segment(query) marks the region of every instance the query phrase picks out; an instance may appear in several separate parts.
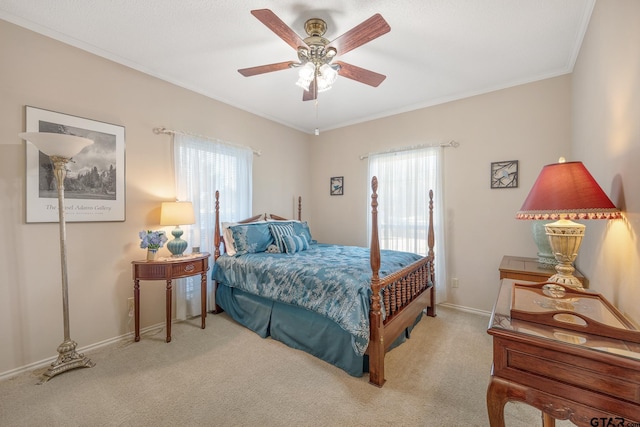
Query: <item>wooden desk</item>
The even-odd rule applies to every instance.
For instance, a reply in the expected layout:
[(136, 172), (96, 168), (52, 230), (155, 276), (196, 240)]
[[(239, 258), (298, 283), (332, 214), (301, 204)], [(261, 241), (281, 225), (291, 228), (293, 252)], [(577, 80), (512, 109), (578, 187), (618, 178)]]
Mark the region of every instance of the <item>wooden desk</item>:
[(174, 279), (192, 276), (199, 274), (201, 275), (201, 329), (205, 328), (207, 290), (206, 272), (208, 271), (208, 263), (209, 253), (203, 253), (195, 255), (188, 255), (176, 258), (162, 258), (157, 261), (148, 261), (144, 260), (132, 262), (134, 289), (135, 341), (140, 341), (140, 325), (139, 321), (140, 309), (140, 297), (139, 284), (140, 280), (166, 280), (166, 327), (167, 331), (166, 342), (171, 342), (171, 323), (172, 317), (171, 313), (172, 301), (172, 280)]
[(487, 407), (491, 427), (504, 427), (504, 405), (509, 401), (522, 401), (543, 411), (543, 426), (555, 427), (555, 419), (569, 420), (579, 426), (632, 426), (640, 422), (640, 344), (558, 328), (511, 318), (512, 291), (514, 280), (504, 279), (489, 324), (488, 333), (493, 336), (493, 364), (490, 383), (487, 390)]
[[(535, 282), (544, 282), (557, 272), (553, 266), (539, 264), (536, 258), (530, 258), (505, 255), (502, 259), (499, 269), (500, 273), (500, 279), (511, 279)], [(588, 279), (580, 272), (576, 269), (573, 274), (582, 284), (584, 288), (588, 288)]]

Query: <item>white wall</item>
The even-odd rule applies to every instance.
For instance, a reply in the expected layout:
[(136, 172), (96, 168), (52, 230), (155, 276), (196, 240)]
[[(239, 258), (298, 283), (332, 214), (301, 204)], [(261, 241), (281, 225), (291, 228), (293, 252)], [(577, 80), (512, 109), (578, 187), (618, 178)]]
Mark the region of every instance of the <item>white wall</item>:
[[(504, 254), (536, 257), (536, 249), (531, 236), (531, 222), (515, 220), (515, 216), (543, 165), (556, 162), (559, 156), (570, 156), (570, 77), (569, 75), (515, 87), (323, 133), (312, 141), (312, 178), (314, 236), (322, 241), (368, 246), (365, 215), (370, 196), (367, 180), (367, 161), (360, 160), (358, 156), (372, 152), (431, 142), (455, 140), (460, 143), (460, 148), (445, 148), (445, 181), (444, 202), (446, 229), (448, 273), (447, 286), (453, 276), (459, 279), (459, 289), (449, 289), (447, 303), (487, 311), (491, 310), (499, 285), (498, 267)], [(519, 159), (520, 186), (514, 189), (490, 189), (490, 162)], [(345, 176), (345, 196), (330, 196), (328, 189), (330, 176)]]
[(624, 219), (613, 221), (585, 221), (586, 233), (577, 262), (580, 270), (589, 277), (592, 288), (604, 295), (637, 323), (640, 323), (640, 89), (640, 8), (638, 0), (597, 1), (575, 69), (573, 79), (573, 152), (576, 159), (582, 161), (615, 204), (623, 211)]
[[(56, 349), (63, 339), (63, 331), (58, 223), (25, 224), (25, 149), (17, 134), (25, 130), (25, 105), (124, 126), (126, 130), (126, 222), (70, 223), (67, 228), (71, 338), (81, 347), (112, 339), (133, 330), (127, 314), (127, 298), (133, 295), (130, 261), (145, 258), (137, 234), (140, 229), (159, 229), (159, 203), (175, 198), (170, 136), (153, 134), (153, 128), (160, 126), (188, 131), (250, 146), (262, 151), (262, 156), (254, 158), (254, 211), (292, 215), (294, 194), (309, 198), (309, 136), (50, 39), (0, 20), (0, 184), (0, 228), (3, 240), (0, 253), (0, 373), (56, 356)], [(142, 327), (164, 322), (164, 285), (160, 282), (142, 282)]]

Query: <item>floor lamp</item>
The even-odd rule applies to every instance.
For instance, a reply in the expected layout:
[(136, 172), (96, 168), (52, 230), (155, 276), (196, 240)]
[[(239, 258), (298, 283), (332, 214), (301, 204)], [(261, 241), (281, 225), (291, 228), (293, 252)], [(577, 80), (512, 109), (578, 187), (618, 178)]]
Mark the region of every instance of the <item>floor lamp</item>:
[(41, 379), (40, 384), (44, 383), (54, 376), (72, 369), (83, 367), (92, 367), (96, 364), (83, 355), (76, 352), (77, 343), (70, 339), (69, 324), (68, 285), (67, 272), (66, 239), (66, 231), (64, 197), (64, 180), (66, 176), (66, 164), (85, 147), (93, 143), (90, 139), (64, 134), (40, 132), (27, 132), (18, 134), (21, 138), (33, 143), (41, 152), (49, 157), (54, 167), (54, 174), (57, 180), (60, 239), (62, 286), (63, 314), (64, 322), (64, 341), (57, 347), (58, 359), (52, 363)]

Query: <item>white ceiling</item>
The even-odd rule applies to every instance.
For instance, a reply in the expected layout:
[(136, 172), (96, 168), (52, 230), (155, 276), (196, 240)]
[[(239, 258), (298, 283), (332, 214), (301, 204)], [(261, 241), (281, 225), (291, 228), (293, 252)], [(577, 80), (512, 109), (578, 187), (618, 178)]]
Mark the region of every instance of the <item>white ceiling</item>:
[[(305, 132), (332, 129), (571, 72), (596, 0), (316, 0), (41, 0), (0, 0), (0, 18), (239, 108)], [(306, 37), (302, 24), (309, 18), (318, 17), (328, 22), (326, 37), (331, 41), (378, 12), (391, 26), (390, 32), (342, 56), (338, 53), (337, 59), (386, 75), (386, 79), (377, 89), (340, 76), (330, 91), (319, 94), (317, 107), (313, 101), (302, 102), (302, 90), (295, 85), (297, 70), (290, 69), (251, 77), (240, 76), (237, 69), (297, 59), (296, 52), (251, 14), (250, 10), (269, 8), (302, 38)]]

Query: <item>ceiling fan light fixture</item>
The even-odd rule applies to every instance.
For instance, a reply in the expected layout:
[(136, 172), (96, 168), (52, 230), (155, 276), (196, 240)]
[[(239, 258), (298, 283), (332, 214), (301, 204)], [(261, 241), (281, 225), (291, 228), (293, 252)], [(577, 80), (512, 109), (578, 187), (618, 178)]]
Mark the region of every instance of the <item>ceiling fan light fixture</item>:
[(295, 85), (297, 85), (305, 90), (309, 90), (309, 87), (314, 78), (315, 74), (315, 66), (312, 62), (308, 62), (300, 67), (298, 74), (298, 80)]
[(306, 91), (308, 91), (312, 80), (306, 80), (302, 78), (300, 78), (296, 81), (296, 85), (305, 90)]
[(331, 65), (327, 64), (323, 64), (319, 69), (317, 80), (317, 86), (318, 92), (323, 92), (329, 90), (337, 79), (338, 73)]
[(330, 89), (331, 89), (332, 85), (322, 78), (318, 78), (317, 81), (317, 92), (319, 93), (327, 91)]
[(325, 80), (326, 80), (329, 85), (332, 85), (336, 80), (338, 75), (338, 71), (335, 68), (328, 64), (325, 64), (320, 67), (319, 72), (320, 76)]

